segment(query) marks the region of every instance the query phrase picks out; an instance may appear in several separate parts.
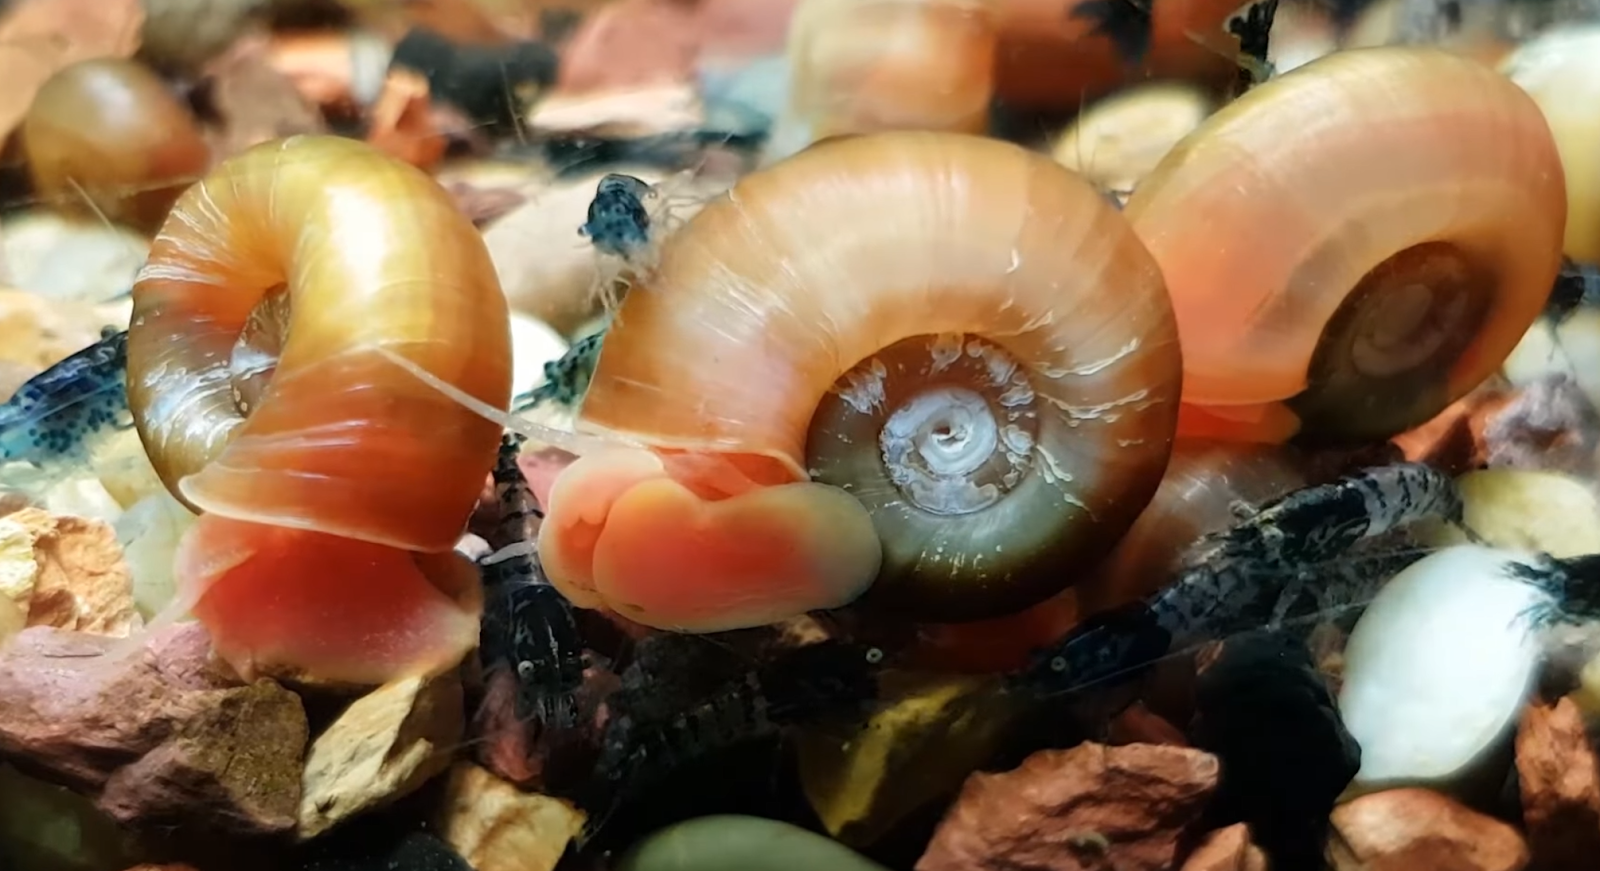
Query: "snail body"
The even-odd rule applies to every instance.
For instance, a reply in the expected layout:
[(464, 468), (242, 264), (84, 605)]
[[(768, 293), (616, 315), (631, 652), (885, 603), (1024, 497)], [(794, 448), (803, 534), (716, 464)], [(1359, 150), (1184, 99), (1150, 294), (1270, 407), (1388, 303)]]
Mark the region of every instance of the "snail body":
[(179, 194), (207, 168), (210, 154), (195, 118), (155, 74), (136, 62), (116, 59), (97, 59), (78, 62), (59, 71), (41, 86), (19, 130), (37, 192), (68, 210), (94, 211), (144, 231), (158, 227)]
[(1560, 156), (1534, 100), (1487, 66), (1442, 50), (1409, 46), (1353, 50), (1329, 55), (1258, 87), (1215, 114), (1175, 147), (1131, 196), (1125, 213), (1166, 274), (1184, 347), (1184, 416), (1180, 433), (1277, 442), (1296, 436), (1341, 441), (1381, 439), (1421, 424), (1495, 371), (1540, 312), (1559, 269), (1566, 200)]
[(272, 665), (330, 680), (369, 684), (401, 672), (449, 667), (477, 641), (476, 570), (452, 552), (494, 460), (501, 429), (393, 366), (387, 354), (400, 356), (486, 403), (504, 408), (512, 386), (508, 311), (480, 236), (429, 177), (360, 143), (329, 137), (297, 137), (252, 148), (224, 163), (180, 199), (135, 284), (127, 353), (129, 405), (154, 468), (176, 498), (203, 514), (185, 537), (178, 556), (179, 600), (210, 628), (217, 650), (247, 673)]
[(1005, 143), (957, 134), (898, 132), (831, 140), (743, 179), (662, 245), (658, 265), (625, 300), (607, 337), (582, 406), (580, 429), (633, 445), (584, 455), (562, 473), (551, 490), (539, 545), (550, 579), (580, 606), (608, 606), (632, 620), (670, 630), (714, 631), (758, 624), (853, 601), (875, 581), (874, 602), (925, 620), (974, 620), (1022, 610), (1064, 589), (1130, 525), (1159, 482), (1170, 448), (1181, 362), (1160, 273), (1122, 218), (1089, 184), (1042, 156)]

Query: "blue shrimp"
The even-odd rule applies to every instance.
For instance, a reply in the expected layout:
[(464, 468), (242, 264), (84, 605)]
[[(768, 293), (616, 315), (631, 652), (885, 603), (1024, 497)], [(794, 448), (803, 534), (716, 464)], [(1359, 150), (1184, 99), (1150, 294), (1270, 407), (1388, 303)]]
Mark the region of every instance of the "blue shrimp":
[(582, 338), (572, 344), (562, 358), (544, 363), (543, 367), (544, 381), (540, 385), (513, 398), (512, 412), (521, 412), (545, 403), (551, 403), (568, 408), (576, 408), (585, 392), (599, 357), (606, 331), (602, 329)]
[(24, 475), (30, 483), (51, 482), (65, 477), (74, 469), (86, 466), (109, 437), (129, 430), (134, 426), (126, 395), (126, 331), (106, 328), (100, 341), (70, 356), (26, 382), (0, 409), (0, 462), (27, 463), (34, 469)]

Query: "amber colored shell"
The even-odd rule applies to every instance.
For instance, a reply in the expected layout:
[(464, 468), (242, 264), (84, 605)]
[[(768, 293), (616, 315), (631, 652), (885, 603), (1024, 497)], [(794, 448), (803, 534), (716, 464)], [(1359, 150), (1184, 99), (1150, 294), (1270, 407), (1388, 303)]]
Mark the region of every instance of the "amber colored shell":
[[(375, 352), (386, 347), (486, 403), (505, 408), (511, 389), (510, 329), (506, 303), (481, 238), (443, 190), (421, 172), (357, 142), (331, 137), (299, 137), (256, 147), (230, 160), (182, 197), (135, 286), (129, 345), (129, 400), (144, 443), (168, 488), (195, 508), (233, 519), (317, 531), (417, 551), (451, 549), (480, 493), (500, 437), (501, 427), (464, 408)], [(240, 409), (241, 390), (256, 391), (234, 351), (255, 310), (276, 288), (286, 288), (287, 327), (270, 381), (247, 415)]]
[(63, 209), (108, 217), (144, 231), (155, 231), (178, 196), (206, 170), (210, 155), (194, 116), (155, 74), (136, 62), (117, 59), (98, 59), (79, 62), (59, 71), (41, 86), (19, 130), (37, 193)]
[[(905, 132), (828, 141), (743, 181), (709, 205), (663, 247), (659, 269), (629, 296), (609, 334), (583, 406), (582, 425), (666, 449), (729, 459), (757, 482), (817, 480), (849, 491), (869, 507), (884, 548), (884, 568), (873, 594), (932, 619), (976, 619), (1026, 608), (1067, 586), (1123, 533), (1153, 492), (1165, 466), (1177, 408), (1179, 354), (1161, 274), (1123, 218), (1086, 182), (1040, 155), (1009, 144), (965, 135)], [(884, 468), (879, 415), (915, 401), (921, 387), (937, 388), (968, 360), (989, 362), (989, 347), (1000, 349), (983, 385), (1018, 426), (1034, 428), (1018, 460), (1026, 469), (1009, 492), (980, 514), (924, 512), (898, 496)]]
[[(1124, 212), (1161, 265), (1168, 282), (1183, 342), (1185, 423), (1179, 432), (1274, 440), (1291, 437), (1382, 438), (1423, 422), (1493, 373), (1543, 307), (1559, 265), (1566, 201), (1561, 162), (1548, 127), (1533, 100), (1491, 68), (1440, 49), (1387, 47), (1338, 52), (1262, 85), (1211, 117), (1172, 151), (1133, 194)], [(1334, 326), (1369, 346), (1387, 343), (1384, 376), (1353, 375), (1366, 364), (1327, 343)], [(1426, 342), (1403, 335), (1410, 320), (1420, 330), (1441, 324), (1436, 334), (1419, 333), (1444, 350), (1423, 369), (1406, 369), (1405, 355), (1428, 355)]]
[(1175, 443), (1172, 457), (1156, 495), (1114, 550), (1077, 591), (1081, 613), (1090, 614), (1114, 608), (1150, 594), (1170, 583), (1185, 551), (1203, 535), (1223, 530), (1238, 521), (1240, 506), (1257, 506), (1308, 484), (1303, 461), (1285, 446), (1181, 439)]
[(815, 141), (837, 136), (896, 130), (917, 130), (980, 133), (988, 126), (997, 38), (996, 0), (804, 0), (793, 15), (786, 52), (790, 71), (788, 102), (773, 131), (766, 156), (768, 162), (788, 156)]

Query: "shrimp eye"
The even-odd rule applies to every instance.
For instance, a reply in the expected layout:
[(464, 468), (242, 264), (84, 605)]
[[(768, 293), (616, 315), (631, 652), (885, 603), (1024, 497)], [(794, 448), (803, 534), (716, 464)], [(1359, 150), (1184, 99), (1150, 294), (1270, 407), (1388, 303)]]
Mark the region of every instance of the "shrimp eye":
[(868, 664), (875, 665), (880, 664), (884, 658), (884, 653), (880, 648), (872, 647), (867, 650), (865, 657)]
[(1068, 668), (1068, 663), (1066, 658), (1061, 656), (1057, 656), (1050, 659), (1049, 666), (1052, 671), (1058, 673), (1065, 673)]

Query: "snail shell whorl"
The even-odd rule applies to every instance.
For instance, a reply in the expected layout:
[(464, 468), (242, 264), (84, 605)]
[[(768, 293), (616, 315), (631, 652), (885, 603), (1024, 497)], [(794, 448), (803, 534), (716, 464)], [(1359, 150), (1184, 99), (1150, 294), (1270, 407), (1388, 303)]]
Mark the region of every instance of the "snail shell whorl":
[(1183, 338), (1185, 408), (1237, 422), (1248, 437), (1274, 441), (1298, 434), (1339, 440), (1384, 438), (1424, 421), (1492, 374), (1540, 312), (1558, 270), (1565, 209), (1562, 167), (1548, 128), (1531, 98), (1491, 68), (1442, 50), (1406, 46), (1355, 50), (1329, 55), (1255, 89), (1216, 114), (1176, 147), (1130, 198), (1125, 214), (1164, 268)]
[(1083, 614), (1102, 612), (1140, 599), (1170, 583), (1186, 551), (1203, 535), (1221, 531), (1238, 521), (1241, 506), (1258, 506), (1307, 485), (1306, 463), (1290, 446), (1178, 439), (1160, 487), (1143, 512), (1090, 579), (1076, 589)]
[(815, 479), (844, 489), (867, 506), (883, 546), (883, 567), (873, 596), (928, 619), (977, 619), (1022, 609), (1073, 583), (1130, 525), (1159, 483), (1175, 428), (1181, 364), (1172, 314), (1158, 268), (1121, 216), (1086, 182), (1042, 156), (1005, 143), (965, 135), (905, 132), (829, 141), (743, 180), (664, 246), (658, 269), (619, 311), (583, 405), (583, 425), (628, 436), (661, 448), (719, 454), (767, 483)]
[(813, 141), (839, 136), (894, 130), (918, 130), (981, 133), (988, 127), (998, 30), (998, 3), (993, 0), (805, 0), (794, 12), (786, 51), (791, 71), (788, 103), (771, 137), (765, 158), (770, 162), (789, 155)]
[[(380, 346), (405, 356), (459, 389), (500, 408), (507, 404), (512, 383), (508, 310), (480, 236), (427, 175), (355, 141), (329, 137), (297, 137), (252, 148), (228, 161), (182, 196), (135, 285), (129, 341), (129, 399), (141, 437), (168, 489), (192, 507), (226, 518), (316, 531), (418, 551), (450, 550), (479, 494), (499, 441), (500, 428), (454, 402), (375, 352)], [(242, 332), (262, 332), (252, 314), (273, 289), (283, 287), (288, 311), (280, 358), (265, 389), (235, 357)], [(239, 399), (260, 396), (246, 417)]]

